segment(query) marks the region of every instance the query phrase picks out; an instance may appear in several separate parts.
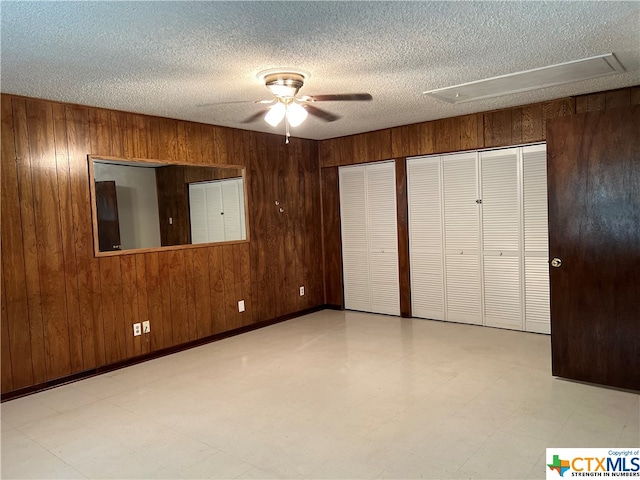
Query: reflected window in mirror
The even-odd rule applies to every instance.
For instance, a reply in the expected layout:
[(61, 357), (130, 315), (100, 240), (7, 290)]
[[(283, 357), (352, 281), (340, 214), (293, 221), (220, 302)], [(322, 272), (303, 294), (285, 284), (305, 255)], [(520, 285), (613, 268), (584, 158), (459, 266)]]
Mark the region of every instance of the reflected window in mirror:
[(244, 168), (235, 166), (212, 166), (167, 164), (157, 161), (135, 160), (90, 156), (94, 226), (94, 242), (97, 254), (122, 251), (151, 250), (208, 243), (247, 241), (246, 190), (244, 183)]

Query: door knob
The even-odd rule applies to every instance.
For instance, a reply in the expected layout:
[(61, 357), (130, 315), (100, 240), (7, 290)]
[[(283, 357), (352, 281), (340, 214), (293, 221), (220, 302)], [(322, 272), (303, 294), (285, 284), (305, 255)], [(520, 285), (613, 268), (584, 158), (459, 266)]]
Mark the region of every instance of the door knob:
[(562, 263), (561, 259), (560, 259), (556, 257), (552, 259), (551, 264), (552, 267), (558, 268), (560, 267)]

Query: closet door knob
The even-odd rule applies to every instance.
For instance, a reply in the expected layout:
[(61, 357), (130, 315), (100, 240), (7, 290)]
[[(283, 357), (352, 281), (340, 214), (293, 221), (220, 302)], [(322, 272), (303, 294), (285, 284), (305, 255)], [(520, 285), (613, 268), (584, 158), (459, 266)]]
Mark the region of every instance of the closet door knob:
[(558, 268), (560, 267), (562, 263), (561, 259), (560, 259), (556, 257), (552, 259), (551, 264), (552, 267)]

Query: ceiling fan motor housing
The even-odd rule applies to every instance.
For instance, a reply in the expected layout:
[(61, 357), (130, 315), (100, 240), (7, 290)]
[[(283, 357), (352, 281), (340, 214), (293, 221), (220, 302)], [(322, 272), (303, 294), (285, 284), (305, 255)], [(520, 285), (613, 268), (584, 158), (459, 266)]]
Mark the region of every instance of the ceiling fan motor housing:
[(267, 87), (276, 97), (283, 98), (291, 98), (295, 96), (303, 85), (305, 78), (303, 74), (292, 72), (278, 72), (265, 75), (264, 80)]

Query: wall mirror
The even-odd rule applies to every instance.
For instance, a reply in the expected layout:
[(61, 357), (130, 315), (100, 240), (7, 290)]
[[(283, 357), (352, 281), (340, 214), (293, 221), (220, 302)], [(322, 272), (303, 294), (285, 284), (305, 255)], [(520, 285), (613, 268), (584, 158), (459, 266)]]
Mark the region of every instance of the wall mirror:
[(92, 202), (94, 245), (96, 256), (114, 255), (122, 253), (139, 253), (140, 249), (148, 251), (183, 248), (205, 244), (247, 241), (246, 191), (244, 178), (245, 170), (239, 166), (177, 164), (151, 160), (128, 159), (99, 156), (89, 156), (89, 166)]

